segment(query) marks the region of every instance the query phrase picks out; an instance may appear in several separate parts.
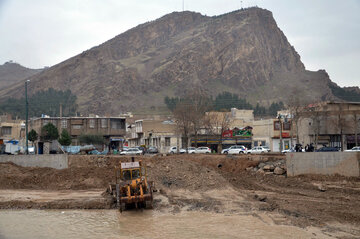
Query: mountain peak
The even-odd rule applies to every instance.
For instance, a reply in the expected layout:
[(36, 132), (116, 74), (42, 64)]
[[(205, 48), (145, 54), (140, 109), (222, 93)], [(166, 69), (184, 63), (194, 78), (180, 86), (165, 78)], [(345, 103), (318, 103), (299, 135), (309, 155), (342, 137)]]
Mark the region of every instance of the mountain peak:
[[(170, 13), (156, 20), (142, 24), (119, 35), (102, 44), (52, 67), (32, 78), (31, 93), (51, 87), (58, 90), (69, 89), (78, 96), (80, 111), (85, 114), (89, 112), (100, 114), (106, 113), (115, 114), (120, 111), (164, 105), (164, 96), (182, 96), (195, 88), (200, 88), (214, 96), (224, 91), (238, 94), (252, 103), (282, 101), (292, 97), (290, 87), (305, 93), (314, 100), (334, 97), (327, 85), (330, 80), (328, 76), (319, 72), (306, 71), (296, 51), (288, 42), (286, 37), (278, 27), (270, 11), (255, 7), (211, 17), (204, 16), (199, 13), (187, 11)], [(16, 95), (19, 89), (15, 86), (0, 92), (2, 98)]]

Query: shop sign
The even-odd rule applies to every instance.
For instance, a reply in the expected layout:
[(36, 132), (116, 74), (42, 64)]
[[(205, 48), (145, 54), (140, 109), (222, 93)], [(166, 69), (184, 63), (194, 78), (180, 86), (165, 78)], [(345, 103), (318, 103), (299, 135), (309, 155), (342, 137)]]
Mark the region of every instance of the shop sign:
[(222, 137), (225, 138), (232, 138), (233, 132), (232, 130), (226, 130), (222, 133)]

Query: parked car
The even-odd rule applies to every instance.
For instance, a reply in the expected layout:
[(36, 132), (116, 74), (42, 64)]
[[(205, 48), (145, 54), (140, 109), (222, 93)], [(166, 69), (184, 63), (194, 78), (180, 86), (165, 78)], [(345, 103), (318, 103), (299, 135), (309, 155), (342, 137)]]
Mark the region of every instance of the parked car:
[(124, 151), (120, 152), (120, 155), (141, 155), (142, 153), (142, 151), (137, 148), (130, 148), (126, 151)]
[(146, 150), (146, 148), (142, 146), (137, 146), (139, 147), (135, 147), (138, 148), (141, 152), (142, 150), (142, 154), (145, 154)]
[(353, 147), (352, 149), (346, 150), (344, 151), (347, 152), (355, 152), (360, 151), (360, 146), (356, 146), (358, 147)]
[(190, 154), (194, 154), (196, 150), (196, 148), (194, 147), (188, 147), (187, 149), (187, 153)]
[(247, 148), (245, 146), (241, 145), (234, 145), (230, 147), (227, 153), (230, 154), (246, 154), (247, 152)]
[(129, 149), (129, 147), (125, 146), (120, 150), (123, 151), (128, 151)]
[(221, 154), (228, 154), (228, 152), (230, 148), (225, 148), (227, 149), (223, 149), (221, 152)]
[(280, 151), (285, 154), (287, 153), (296, 152), (296, 150), (291, 148), (289, 149), (287, 149)]
[(147, 151), (147, 152), (151, 154), (155, 154), (159, 152), (158, 151), (157, 147), (151, 146), (150, 146)]
[(338, 147), (330, 147), (324, 146), (326, 147), (323, 147), (319, 149), (318, 149), (314, 152), (336, 152), (340, 150)]
[(205, 153), (211, 153), (211, 149), (207, 147), (200, 147), (196, 148), (195, 152), (196, 154)]
[(253, 149), (247, 150), (247, 153), (253, 154), (257, 154), (266, 153), (270, 152), (270, 150), (268, 146), (254, 146), (256, 147), (251, 148)]
[[(169, 152), (170, 154), (174, 154), (177, 153), (177, 146), (174, 146), (170, 148)], [(181, 154), (186, 153), (186, 150), (184, 149), (179, 149), (179, 153)]]

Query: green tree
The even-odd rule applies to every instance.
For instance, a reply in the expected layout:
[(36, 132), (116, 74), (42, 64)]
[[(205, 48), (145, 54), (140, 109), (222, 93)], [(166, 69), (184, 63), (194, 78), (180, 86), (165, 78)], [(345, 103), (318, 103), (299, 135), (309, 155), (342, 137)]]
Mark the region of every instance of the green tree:
[(34, 145), (34, 142), (38, 139), (38, 135), (36, 131), (33, 129), (28, 133), (28, 140), (32, 142), (32, 145)]
[(223, 92), (216, 96), (214, 103), (214, 110), (218, 111), (225, 110), (230, 110), (231, 108), (244, 109), (251, 109), (253, 108), (251, 104), (244, 99), (240, 98), (239, 97), (237, 94), (233, 94), (229, 92)]
[(277, 112), (285, 108), (283, 102), (281, 101), (277, 103), (277, 102), (271, 104), (269, 108), (268, 109), (268, 115), (273, 116), (271, 117), (275, 117), (277, 116)]
[(44, 140), (55, 140), (59, 138), (59, 136), (58, 129), (51, 123), (49, 123), (44, 126), (43, 125), (42, 131), (42, 135)]
[(254, 114), (257, 118), (258, 117), (266, 116), (267, 112), (266, 113), (266, 108), (262, 106), (258, 105), (260, 104), (258, 102), (254, 110)]
[(71, 143), (72, 142), (71, 137), (66, 129), (63, 129), (61, 134), (60, 137), (59, 142), (60, 144), (65, 146), (69, 146)]
[[(60, 104), (62, 108), (62, 116), (70, 116), (75, 115), (77, 108), (76, 99), (76, 95), (72, 94), (70, 90), (62, 91), (58, 91), (54, 89), (50, 88), (45, 91), (39, 91), (32, 95), (28, 96), (29, 108), (29, 116), (32, 117), (36, 116), (38, 117), (42, 114), (50, 115), (56, 117), (60, 116)], [(14, 117), (18, 116), (21, 118), (25, 118), (25, 99), (23, 98), (18, 99), (12, 98), (8, 98), (8, 99), (0, 103), (0, 113), (11, 113)]]
[(175, 111), (174, 110), (176, 106), (181, 100), (180, 98), (176, 97), (169, 98), (167, 95), (164, 99), (164, 102), (169, 110), (171, 111)]

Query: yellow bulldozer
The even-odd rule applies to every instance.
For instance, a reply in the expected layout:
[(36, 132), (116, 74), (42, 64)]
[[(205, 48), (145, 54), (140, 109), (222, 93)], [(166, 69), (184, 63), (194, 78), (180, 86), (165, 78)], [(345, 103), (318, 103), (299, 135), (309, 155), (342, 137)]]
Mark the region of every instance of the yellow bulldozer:
[(121, 212), (125, 209), (130, 208), (144, 208), (148, 209), (152, 207), (153, 198), (152, 191), (153, 182), (149, 182), (147, 179), (146, 168), (145, 164), (141, 160), (134, 162), (133, 157), (131, 162), (126, 162), (120, 163), (119, 167), (115, 167), (115, 184), (109, 184), (109, 191)]

